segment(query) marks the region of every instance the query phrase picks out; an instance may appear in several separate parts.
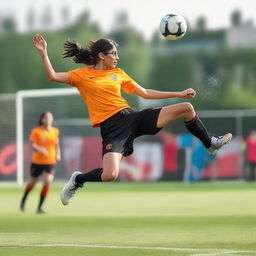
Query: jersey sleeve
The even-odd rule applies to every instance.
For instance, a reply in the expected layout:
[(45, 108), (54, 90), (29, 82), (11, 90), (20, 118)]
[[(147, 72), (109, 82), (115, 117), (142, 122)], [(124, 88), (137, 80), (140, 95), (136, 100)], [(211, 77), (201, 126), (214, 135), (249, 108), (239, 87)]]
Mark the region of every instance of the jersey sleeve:
[(132, 94), (135, 90), (137, 88), (138, 84), (122, 70), (121, 69), (122, 75), (122, 77), (121, 88), (124, 92), (128, 94)]
[(69, 79), (69, 83), (68, 83), (70, 86), (77, 87), (79, 86), (82, 79), (80, 69), (74, 69), (76, 70), (72, 70), (67, 72)]
[(38, 143), (38, 134), (37, 129), (33, 129), (30, 134), (29, 141), (33, 143)]

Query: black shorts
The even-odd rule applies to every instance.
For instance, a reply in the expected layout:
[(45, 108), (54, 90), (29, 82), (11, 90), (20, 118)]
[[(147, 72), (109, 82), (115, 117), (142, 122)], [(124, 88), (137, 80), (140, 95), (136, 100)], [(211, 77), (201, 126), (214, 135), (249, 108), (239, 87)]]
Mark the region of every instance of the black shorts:
[(39, 177), (43, 172), (52, 173), (53, 171), (53, 169), (55, 165), (50, 165), (36, 164), (32, 163), (31, 166), (30, 171), (31, 177)]
[(162, 129), (157, 127), (157, 122), (158, 118), (161, 108), (151, 108), (145, 109), (141, 111), (136, 111), (131, 108), (127, 108), (120, 111), (111, 117), (100, 124), (102, 140), (103, 147), (102, 148), (102, 155), (103, 155), (109, 152), (118, 152), (123, 154), (123, 156), (127, 156), (133, 153), (133, 143), (134, 139), (142, 135), (154, 135)]

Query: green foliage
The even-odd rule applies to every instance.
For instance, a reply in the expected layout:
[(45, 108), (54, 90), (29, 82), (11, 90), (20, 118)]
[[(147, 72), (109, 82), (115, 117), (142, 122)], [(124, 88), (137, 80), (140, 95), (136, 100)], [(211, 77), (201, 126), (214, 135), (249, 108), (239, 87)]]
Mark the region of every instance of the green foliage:
[(183, 90), (189, 87), (192, 87), (191, 82), (191, 78), (193, 74), (194, 66), (196, 65), (195, 58), (190, 54), (179, 54), (177, 55), (163, 55), (155, 56), (152, 61), (153, 61), (154, 65), (152, 65), (151, 70), (149, 76), (149, 82), (150, 88), (154, 89), (153, 88), (161, 90), (172, 91), (178, 91)]
[(235, 10), (231, 15), (231, 22), (233, 26), (237, 26), (241, 25), (242, 21), (242, 14), (240, 10)]
[(227, 93), (223, 96), (221, 104), (224, 107), (222, 108), (241, 109), (252, 108), (256, 108), (255, 94), (253, 94), (249, 91), (242, 88), (237, 84), (231, 84), (228, 88)]
[[(63, 72), (84, 66), (75, 64), (71, 59), (62, 59), (63, 43), (69, 39), (77, 40), (84, 46), (88, 45), (89, 40), (104, 37), (110, 37), (117, 41), (120, 46), (119, 55), (120, 55), (119, 66), (143, 87), (147, 88), (170, 91), (179, 91), (191, 87), (197, 90), (197, 96), (193, 102), (197, 109), (209, 109), (238, 107), (239, 108), (255, 108), (254, 99), (256, 95), (256, 63), (256, 49), (229, 49), (224, 46), (224, 31), (194, 31), (190, 30), (184, 38), (176, 42), (161, 39), (157, 30), (150, 41), (145, 41), (140, 32), (129, 26), (125, 13), (120, 13), (117, 18), (115, 29), (108, 35), (103, 34), (98, 25), (91, 22), (88, 12), (84, 12), (73, 25), (61, 30), (51, 32), (47, 31), (38, 31), (47, 39), (49, 55), (54, 68), (58, 72)], [(34, 33), (20, 34), (14, 33), (15, 24), (9, 20), (5, 20), (3, 32), (0, 36), (0, 53), (2, 65), (0, 71), (1, 80), (0, 93), (13, 93), (19, 90), (57, 87), (66, 85), (53, 84), (46, 78), (39, 55), (32, 45)], [(137, 107), (138, 100), (136, 96), (126, 96), (133, 107)], [(235, 100), (230, 100), (230, 93)]]

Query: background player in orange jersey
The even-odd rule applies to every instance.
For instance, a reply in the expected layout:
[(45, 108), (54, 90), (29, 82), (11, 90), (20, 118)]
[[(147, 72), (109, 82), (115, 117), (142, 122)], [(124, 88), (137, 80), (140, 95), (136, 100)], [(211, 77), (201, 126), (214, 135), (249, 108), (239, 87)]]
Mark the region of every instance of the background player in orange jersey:
[(67, 72), (55, 72), (47, 55), (47, 44), (45, 40), (41, 35), (37, 34), (34, 39), (33, 43), (35, 47), (40, 53), (47, 76), (49, 80), (68, 84), (77, 88), (81, 95), (87, 105), (91, 122), (93, 127), (100, 126), (103, 146), (102, 150), (103, 160), (103, 167), (94, 169), (88, 172), (84, 173), (76, 171), (72, 175), (70, 179), (61, 191), (61, 201), (66, 206), (74, 195), (77, 189), (83, 186), (84, 182), (93, 181), (110, 181), (115, 180), (118, 176), (121, 157), (131, 155), (133, 151), (133, 142), (136, 137), (148, 134), (156, 134), (161, 128), (178, 119), (183, 119), (188, 130), (194, 135), (200, 139), (210, 154), (216, 154), (217, 150), (232, 139), (231, 133), (218, 137), (210, 135), (196, 113), (191, 103), (185, 102), (171, 105), (160, 108), (150, 108), (139, 111), (132, 109), (121, 95), (121, 90), (128, 94), (135, 94), (146, 99), (157, 99), (172, 98), (176, 97), (189, 99), (195, 97), (196, 93), (192, 88), (179, 92), (168, 92), (146, 89), (140, 86), (121, 69), (116, 67), (118, 60), (118, 47), (117, 43), (109, 39), (100, 39), (96, 41), (91, 41), (87, 48), (83, 48), (80, 44), (75, 41), (67, 41), (64, 45), (64, 50), (63, 57), (72, 57), (76, 63), (82, 63), (88, 66)]
[(43, 186), (41, 191), (40, 198), (37, 210), (37, 213), (46, 213), (42, 208), (43, 203), (50, 188), (50, 186), (54, 178), (54, 166), (56, 162), (60, 160), (59, 137), (59, 130), (52, 126), (53, 120), (53, 116), (51, 112), (47, 111), (42, 113), (39, 120), (39, 126), (35, 127), (31, 132), (29, 140), (32, 144), (33, 151), (31, 168), (30, 171), (30, 179), (26, 186), (24, 194), (22, 198), (20, 207), (23, 212), (25, 209), (25, 203), (29, 192), (33, 189), (37, 182), (40, 175), (42, 175), (43, 179)]

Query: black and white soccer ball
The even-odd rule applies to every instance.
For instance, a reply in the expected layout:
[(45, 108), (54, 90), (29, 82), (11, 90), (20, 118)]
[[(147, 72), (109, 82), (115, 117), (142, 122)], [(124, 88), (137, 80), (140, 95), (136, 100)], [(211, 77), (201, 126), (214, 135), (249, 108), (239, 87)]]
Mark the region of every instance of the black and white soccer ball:
[(185, 19), (181, 15), (175, 14), (166, 14), (162, 19), (160, 23), (160, 32), (166, 39), (173, 40), (177, 40), (183, 37), (185, 34), (187, 30), (187, 24)]

